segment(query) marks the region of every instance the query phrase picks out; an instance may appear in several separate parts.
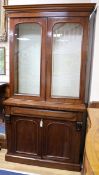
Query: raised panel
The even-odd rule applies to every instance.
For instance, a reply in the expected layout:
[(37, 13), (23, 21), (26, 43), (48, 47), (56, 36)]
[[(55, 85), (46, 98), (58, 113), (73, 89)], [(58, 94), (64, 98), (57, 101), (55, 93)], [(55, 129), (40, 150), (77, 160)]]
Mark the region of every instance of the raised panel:
[(44, 130), (43, 134), (44, 138), (43, 158), (44, 159), (56, 161), (72, 163), (79, 163), (80, 150), (81, 138), (81, 131), (77, 132), (76, 129), (76, 122), (66, 121), (55, 120), (51, 119), (53, 120), (48, 120), (44, 121)]
[(32, 119), (16, 116), (18, 117), (14, 118), (14, 131), (15, 137), (14, 135), (15, 143), (15, 152), (19, 154), (21, 153), (22, 154), (28, 155), (28, 154), (32, 156), (38, 156), (40, 153), (40, 143), (39, 145), (40, 140), (39, 135), (40, 135), (39, 128), (39, 119), (33, 119), (32, 117)]
[(46, 157), (48, 159), (52, 160), (65, 161), (71, 159), (71, 148), (72, 144), (71, 146), (72, 134), (72, 127), (71, 123), (61, 121), (49, 120), (48, 122), (48, 120), (44, 122), (45, 125), (44, 130), (44, 143), (45, 141), (44, 157)]
[[(57, 156), (57, 157), (61, 158), (61, 157), (69, 159), (70, 155), (70, 142), (71, 144), (70, 137), (71, 139), (70, 134), (70, 128), (67, 124), (59, 122), (52, 122), (48, 124), (47, 127), (47, 136), (46, 140), (47, 138), (46, 143), (47, 143), (46, 148), (47, 154), (51, 157)], [(63, 134), (64, 132), (64, 136)]]

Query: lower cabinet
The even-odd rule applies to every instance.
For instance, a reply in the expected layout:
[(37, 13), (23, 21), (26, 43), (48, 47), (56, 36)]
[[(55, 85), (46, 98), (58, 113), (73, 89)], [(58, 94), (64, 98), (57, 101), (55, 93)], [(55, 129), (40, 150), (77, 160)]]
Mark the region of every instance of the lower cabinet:
[[(61, 112), (41, 111), (41, 117), (40, 115), (40, 111), (37, 115), (35, 110), (32, 115), (32, 111), (27, 114), (22, 114), (26, 112), (25, 111), (21, 114), (11, 114), (9, 117), (9, 121), (6, 116), (6, 122), (8, 146), (8, 152), (6, 156), (6, 160), (10, 160), (14, 159), (14, 161), (19, 162), (33, 164), (34, 164), (34, 166), (36, 161), (40, 162), (40, 165), (51, 167), (74, 170), (80, 170), (80, 156), (81, 152), (82, 134), (82, 124), (83, 113), (71, 112)], [(23, 160), (28, 159), (28, 162), (22, 161), (18, 161), (18, 158)], [(17, 113), (19, 112), (16, 109)], [(79, 120), (77, 123), (77, 119)]]

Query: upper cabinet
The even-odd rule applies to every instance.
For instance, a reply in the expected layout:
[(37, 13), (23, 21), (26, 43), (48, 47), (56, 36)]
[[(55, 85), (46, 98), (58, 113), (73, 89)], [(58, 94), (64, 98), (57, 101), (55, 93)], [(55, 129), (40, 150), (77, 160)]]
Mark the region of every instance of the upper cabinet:
[(87, 55), (88, 51), (89, 33), (88, 29), (89, 27), (89, 17), (94, 8), (94, 4), (78, 4), (74, 5), (70, 4), (60, 4), (56, 5), (52, 5), (16, 6), (6, 6), (5, 8), (10, 18), (10, 82), (10, 96), (17, 98), (21, 98), (30, 99), (38, 101), (57, 102), (81, 104), (85, 102), (86, 73)]

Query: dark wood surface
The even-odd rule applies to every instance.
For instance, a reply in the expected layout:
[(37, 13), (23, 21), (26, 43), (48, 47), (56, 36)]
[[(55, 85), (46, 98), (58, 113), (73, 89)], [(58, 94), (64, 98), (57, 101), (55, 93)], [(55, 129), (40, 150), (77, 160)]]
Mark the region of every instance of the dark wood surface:
[[(41, 149), (40, 147), (41, 143), (40, 142), (41, 138), (40, 137), (41, 133), (39, 125), (40, 121), (40, 119), (36, 118), (37, 119), (33, 118), (23, 117), (22, 116), (14, 117), (12, 115), (13, 128), (14, 134), (12, 135), (12, 139), (14, 143), (15, 141), (15, 145), (14, 149), (15, 148), (14, 152), (17, 154), (21, 154), (25, 155), (24, 154), (30, 157), (35, 157), (40, 158), (41, 153)], [(24, 138), (24, 142), (23, 140)]]
[(4, 87), (9, 83), (4, 82), (0, 82), (0, 88)]
[[(4, 82), (0, 82), (0, 124), (1, 126), (5, 125), (4, 120), (4, 107), (3, 102), (6, 98), (7, 97), (6, 94), (6, 89), (8, 85), (8, 83)], [(6, 134), (4, 133), (0, 133), (0, 150), (2, 148), (6, 148)]]
[(8, 98), (8, 99), (4, 101), (4, 105), (9, 106), (16, 106), (27, 107), (32, 108), (45, 109), (60, 110), (65, 111), (63, 110), (76, 111), (86, 111), (86, 107), (85, 104), (77, 104), (69, 103), (71, 104), (67, 103), (61, 103), (55, 102), (51, 103), (53, 102), (42, 101), (38, 101), (30, 100), (14, 98)]
[[(9, 40), (10, 42), (10, 66), (11, 64), (10, 71), (10, 96), (14, 96), (21, 99), (25, 97), (25, 99), (43, 100), (52, 101), (59, 101), (68, 103), (81, 104), (85, 102), (85, 98), (86, 70), (87, 59), (88, 49), (88, 45), (89, 37), (88, 39), (89, 30), (88, 32), (89, 24), (89, 17), (93, 9), (95, 5), (94, 3), (90, 3), (86, 4), (62, 4), (56, 5), (58, 4), (48, 5), (35, 5), (27, 6), (29, 5), (21, 6), (6, 6), (5, 8), (9, 15), (10, 13), (13, 15), (13, 18), (9, 17), (11, 18), (10, 23), (10, 30), (12, 31), (12, 35)], [(80, 81), (80, 93), (79, 91), (80, 96), (77, 98), (70, 97), (58, 98), (52, 98), (51, 95), (51, 69), (52, 49), (52, 29), (54, 24), (59, 22), (79, 23), (82, 25), (83, 29), (82, 49), (81, 54), (81, 60)], [(14, 46), (15, 44), (14, 29), (17, 24), (22, 23), (22, 21), (25, 23), (35, 22), (40, 24), (42, 28), (42, 38), (41, 59), (41, 74), (40, 78), (41, 82), (40, 87), (40, 96), (27, 95), (14, 93)], [(76, 17), (71, 18), (70, 15), (71, 13), (73, 17), (72, 11), (74, 13), (78, 12), (77, 11), (77, 8), (82, 14), (84, 13), (85, 14), (86, 12), (90, 13), (85, 17), (80, 16), (80, 14)], [(70, 11), (70, 13), (63, 14), (59, 14), (54, 16), (54, 12), (58, 12), (61, 10), (62, 12), (66, 12)], [(44, 17), (44, 13), (46, 12), (51, 12), (53, 17), (49, 19), (50, 15), (46, 13), (46, 20)], [(36, 18), (39, 17), (38, 12), (42, 15), (42, 18)], [(11, 12), (12, 8), (16, 14), (17, 15), (11, 13)], [(29, 10), (29, 13), (27, 17), (25, 15)], [(18, 14), (22, 15), (20, 17), (22, 18), (18, 18)], [(33, 16), (30, 15), (34, 15), (33, 17), (37, 17), (35, 18), (29, 18)], [(42, 8), (44, 12), (41, 11)], [(34, 11), (35, 15), (33, 14)], [(67, 11), (65, 10), (68, 9)], [(46, 87), (46, 92), (45, 90)]]
[[(51, 111), (47, 112), (48, 115), (45, 118), (44, 113), (41, 116), (42, 112), (33, 114), (32, 115), (25, 114), (25, 110), (24, 113), (18, 114), (11, 114), (9, 120), (8, 119), (6, 120), (7, 136), (8, 140), (7, 144), (8, 150), (8, 156), (6, 155), (7, 159), (10, 160), (9, 157), (10, 152), (13, 155), (17, 156), (23, 160), (21, 160), (24, 164), (25, 157), (29, 159), (29, 164), (33, 163), (32, 159), (37, 159), (39, 163), (37, 164), (39, 165), (42, 159), (42, 162), (49, 162), (51, 163), (46, 166), (50, 167), (51, 165), (60, 168), (65, 169), (65, 163), (68, 170), (70, 166), (70, 164), (74, 164), (75, 170), (80, 170), (80, 166), (75, 166), (80, 164), (79, 163), (80, 157), (81, 141), (83, 129), (82, 128), (83, 113), (75, 112), (77, 113), (69, 112), (65, 112), (64, 117), (61, 117), (62, 112), (61, 114), (60, 112), (60, 117), (57, 117), (59, 115), (58, 111), (54, 112), (54, 116), (52, 111), (52, 114)], [(79, 125), (77, 128), (77, 122), (78, 120), (81, 124), (80, 128)], [(43, 122), (41, 126), (41, 121)], [(24, 159), (22, 157), (23, 155)]]
[(7, 153), (5, 157), (6, 162), (7, 161), (16, 162), (23, 164), (31, 165), (35, 166), (39, 166), (44, 167), (53, 168), (60, 169), (60, 168), (64, 170), (76, 171), (80, 171), (81, 169), (81, 165), (79, 164), (70, 163), (66, 163), (54, 161), (39, 159), (29, 158), (29, 156), (27, 157), (25, 157), (21, 155), (22, 156), (18, 155), (13, 154), (15, 153), (11, 154)]
[[(76, 171), (80, 171), (81, 167), (81, 163), (83, 155), (85, 133), (86, 119), (85, 91), (86, 89), (86, 68), (88, 48), (89, 32), (89, 19), (91, 14), (95, 7), (95, 3), (77, 4), (53, 4), (33, 5), (5, 6), (6, 13), (10, 19), (10, 30), (11, 34), (9, 38), (10, 44), (10, 98), (4, 102), (5, 108), (6, 129), (7, 133), (7, 149), (6, 160), (16, 162), (49, 167), (67, 169)], [(79, 98), (51, 98), (51, 79), (52, 39), (52, 29), (55, 23), (59, 22), (67, 22), (78, 23), (82, 25), (83, 29), (83, 35), (81, 57), (80, 80), (80, 94)], [(40, 96), (31, 96), (31, 94), (26, 95), (20, 94), (14, 92), (14, 62), (15, 38), (14, 36), (15, 26), (20, 23), (24, 23), (24, 22), (28, 23), (35, 22), (40, 24), (42, 28), (42, 36), (41, 59), (41, 67), (40, 76), (41, 80), (40, 89)]]
[[(73, 163), (75, 168), (71, 170), (80, 170), (81, 149), (82, 145), (82, 138), (83, 140), (82, 134), (84, 130), (83, 128), (85, 115), (84, 117), (84, 112), (72, 112), (66, 111), (68, 112), (46, 110), (42, 110), (19, 107), (12, 107), (11, 105), (10, 110), (10, 115), (5, 115), (6, 122), (7, 138), (7, 144), (8, 152), (6, 156), (7, 161), (8, 160), (12, 159), (13, 161), (21, 160), (22, 163), (27, 162), (26, 160), (28, 157), (28, 163), (31, 164), (31, 163), (35, 164), (33, 159), (37, 159), (38, 165), (47, 162), (51, 162), (45, 165), (48, 167), (56, 167), (60, 168), (65, 169), (65, 163), (67, 169), (71, 169)], [(9, 154), (11, 154), (17, 157), (19, 158), (14, 160), (13, 159), (13, 156), (9, 158)], [(41, 126), (41, 121), (43, 122)]]
[(4, 118), (3, 114), (4, 116), (3, 111), (4, 107), (3, 102), (6, 98), (7, 97), (6, 90), (8, 86), (8, 83), (4, 82), (0, 82), (0, 119), (1, 121), (5, 119)]
[[(43, 134), (44, 136), (44, 141), (43, 145), (44, 145), (43, 151), (43, 155), (42, 158), (46, 160), (50, 160), (54, 161), (70, 163), (72, 162), (79, 163), (80, 145), (81, 133), (80, 131), (76, 131), (76, 124), (75, 122), (58, 120), (50, 119), (51, 120), (46, 119), (44, 125), (45, 123), (44, 128)], [(73, 148), (72, 146), (73, 144)]]
[(72, 4), (68, 3), (67, 4), (63, 3), (65, 4), (42, 4), (26, 5), (16, 5), (12, 6), (14, 5), (4, 6), (4, 7), (8, 13), (16, 12), (20, 13), (19, 12), (23, 13), (21, 12), (27, 12), (27, 11), (31, 12), (35, 12), (37, 11), (41, 12), (42, 11), (52, 12), (59, 11), (57, 12), (63, 11), (64, 13), (64, 11), (72, 13), (70, 12), (84, 12), (86, 15), (86, 11), (87, 12), (91, 13), (94, 9), (96, 4), (94, 3), (73, 3), (75, 4), (71, 3)]

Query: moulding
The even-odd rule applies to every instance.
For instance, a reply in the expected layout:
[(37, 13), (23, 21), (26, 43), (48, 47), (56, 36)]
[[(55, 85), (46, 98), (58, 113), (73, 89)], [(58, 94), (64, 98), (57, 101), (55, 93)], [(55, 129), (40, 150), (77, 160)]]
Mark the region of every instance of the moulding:
[(89, 103), (88, 107), (91, 108), (99, 108), (99, 101), (93, 101)]
[(46, 8), (47, 12), (49, 10), (53, 11), (53, 8), (55, 12), (55, 9), (59, 11), (60, 10), (66, 10), (68, 12), (73, 11), (78, 12), (76, 11), (83, 12), (83, 11), (86, 12), (84, 11), (88, 12), (92, 12), (94, 10), (96, 3), (71, 3), (67, 4), (65, 3), (63, 4), (37, 4), (31, 5), (33, 4), (29, 5), (14, 5), (4, 6), (4, 8), (5, 8), (7, 12), (16, 11), (28, 10), (26, 11), (30, 10), (28, 11), (33, 10), (33, 11), (35, 10), (39, 10), (37, 9), (41, 10), (45, 10)]

